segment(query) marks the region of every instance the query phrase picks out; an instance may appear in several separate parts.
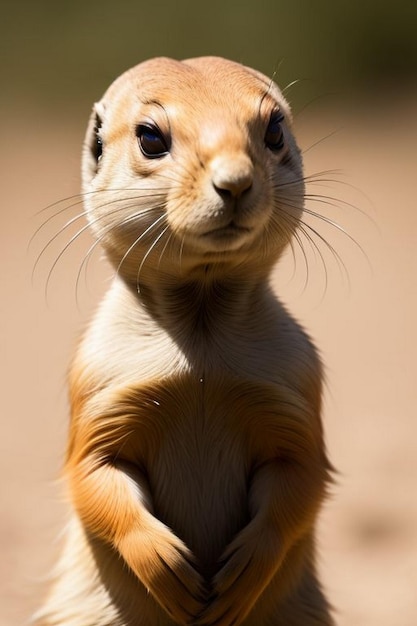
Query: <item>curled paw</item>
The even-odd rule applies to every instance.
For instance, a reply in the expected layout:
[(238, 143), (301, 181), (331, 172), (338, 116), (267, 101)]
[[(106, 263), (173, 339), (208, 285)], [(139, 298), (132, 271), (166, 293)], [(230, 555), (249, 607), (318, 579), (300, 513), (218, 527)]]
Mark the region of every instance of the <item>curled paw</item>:
[(278, 568), (281, 561), (277, 537), (274, 532), (258, 534), (253, 527), (248, 526), (233, 540), (224, 553), (221, 560), (221, 566), (213, 581), (213, 591), (204, 610), (199, 616), (196, 624), (203, 626), (238, 626), (246, 619), (256, 602), (270, 582)]
[(171, 618), (177, 623), (183, 625), (195, 623), (196, 616), (200, 614), (207, 603), (207, 589), (203, 579), (196, 569), (193, 556), (184, 543), (167, 528), (160, 524), (157, 532), (148, 533), (144, 532), (137, 532), (134, 537), (130, 537), (129, 544), (125, 541), (121, 551), (127, 563), (145, 587)]

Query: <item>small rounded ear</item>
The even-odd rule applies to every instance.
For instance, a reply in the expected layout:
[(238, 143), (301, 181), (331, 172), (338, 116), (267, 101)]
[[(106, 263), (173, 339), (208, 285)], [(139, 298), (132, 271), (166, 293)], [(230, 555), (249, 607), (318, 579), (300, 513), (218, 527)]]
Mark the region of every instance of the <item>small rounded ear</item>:
[(89, 184), (97, 174), (99, 168), (99, 164), (103, 154), (104, 145), (101, 133), (105, 109), (102, 103), (96, 103), (93, 107), (88, 124), (83, 148), (82, 169), (82, 177), (84, 186)]

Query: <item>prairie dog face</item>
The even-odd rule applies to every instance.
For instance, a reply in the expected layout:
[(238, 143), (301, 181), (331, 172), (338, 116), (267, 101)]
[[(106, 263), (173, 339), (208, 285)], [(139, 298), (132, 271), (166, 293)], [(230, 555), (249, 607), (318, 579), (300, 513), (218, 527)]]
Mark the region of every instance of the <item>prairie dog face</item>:
[(301, 157), (291, 132), (291, 117), (289, 107), (278, 88), (269, 78), (239, 64), (216, 57), (202, 57), (181, 62), (163, 58), (147, 61), (126, 72), (113, 83), (93, 111), (87, 133), (83, 162), (83, 187), (88, 218), (92, 229), (120, 274), (132, 281), (147, 276), (184, 274), (196, 267), (266, 264), (270, 266), (278, 257), (296, 229), (303, 205), (304, 191)]

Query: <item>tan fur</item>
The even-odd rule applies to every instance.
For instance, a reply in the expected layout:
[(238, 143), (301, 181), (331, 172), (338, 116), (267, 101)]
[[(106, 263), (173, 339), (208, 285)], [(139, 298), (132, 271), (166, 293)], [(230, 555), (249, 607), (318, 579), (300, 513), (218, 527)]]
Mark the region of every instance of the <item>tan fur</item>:
[[(55, 585), (37, 623), (44, 626), (167, 626), (183, 624), (214, 626), (328, 626), (333, 623), (315, 574), (314, 525), (330, 477), (320, 418), (321, 364), (311, 341), (272, 293), (267, 281), (271, 269), (294, 234), (303, 208), (304, 190), (301, 157), (292, 134), (290, 110), (276, 85), (261, 74), (230, 61), (211, 57), (180, 62), (159, 58), (140, 64), (117, 79), (94, 109), (87, 134), (83, 163), (85, 205), (90, 225), (118, 273), (79, 349), (70, 374), (72, 415), (66, 470), (73, 511)], [(155, 123), (167, 143), (167, 154), (148, 159), (139, 148), (137, 125)], [(273, 110), (283, 113), (284, 146), (276, 150), (265, 144)], [(103, 144), (103, 154), (98, 163), (93, 157), (96, 126)]]

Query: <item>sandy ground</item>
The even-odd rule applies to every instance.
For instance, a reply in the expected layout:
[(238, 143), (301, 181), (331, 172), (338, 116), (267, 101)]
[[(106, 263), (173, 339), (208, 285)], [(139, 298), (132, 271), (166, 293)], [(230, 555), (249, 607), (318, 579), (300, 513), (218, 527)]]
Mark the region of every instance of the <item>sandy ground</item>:
[[(327, 288), (321, 258), (309, 251), (309, 276), (298, 253), (295, 274), (290, 256), (273, 278), (277, 289), (313, 335), (322, 352), (328, 375), (324, 417), (330, 455), (340, 474), (332, 497), (322, 513), (319, 529), (320, 569), (340, 626), (416, 626), (417, 618), (417, 421), (415, 417), (417, 293), (415, 283), (417, 247), (417, 121), (415, 102), (385, 109), (376, 115), (356, 114), (347, 118), (340, 112), (324, 115), (302, 114), (297, 121), (300, 142), (305, 152), (307, 174), (337, 169), (343, 174), (322, 174), (322, 178), (341, 181), (309, 185), (309, 193), (340, 198), (335, 206), (312, 198), (308, 206), (341, 223), (367, 254), (338, 230), (317, 219), (311, 221), (344, 261), (346, 272), (317, 237), (327, 270)], [(91, 242), (84, 236), (63, 254), (52, 273), (46, 303), (44, 294), (47, 275), (71, 233), (54, 239), (37, 264), (33, 285), (30, 276), (38, 254), (65, 221), (64, 213), (47, 222), (27, 252), (29, 238), (59, 207), (34, 215), (50, 203), (78, 192), (79, 148), (84, 128), (59, 121), (51, 128), (43, 118), (3, 118), (1, 169), (2, 176), (1, 241), (1, 311), (2, 397), (0, 473), (1, 494), (0, 529), (0, 626), (23, 625), (39, 602), (46, 577), (55, 558), (66, 514), (58, 482), (67, 428), (65, 373), (74, 343), (106, 285), (109, 272), (96, 254), (88, 268), (87, 289), (81, 277), (76, 305), (75, 284), (80, 263)], [(343, 125), (345, 130), (314, 145), (322, 138)]]

